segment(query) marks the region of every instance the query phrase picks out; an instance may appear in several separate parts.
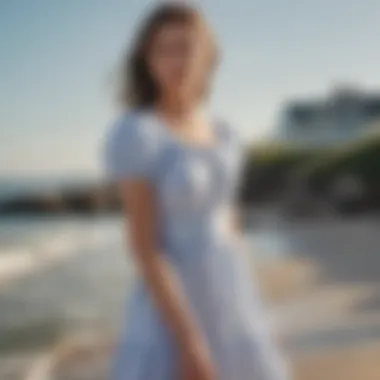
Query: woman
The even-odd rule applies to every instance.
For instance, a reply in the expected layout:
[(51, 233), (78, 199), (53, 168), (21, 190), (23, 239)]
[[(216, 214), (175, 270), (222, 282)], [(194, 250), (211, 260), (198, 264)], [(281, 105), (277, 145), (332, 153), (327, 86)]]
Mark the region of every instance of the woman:
[(205, 115), (202, 108), (216, 62), (216, 49), (210, 33), (198, 12), (188, 5), (171, 3), (159, 6), (147, 19), (140, 32), (125, 67), (126, 78), (124, 92), (125, 105), (129, 108), (113, 126), (108, 139), (106, 153), (108, 170), (113, 180), (118, 183), (123, 204), (128, 213), (128, 225), (131, 243), (140, 275), (128, 306), (127, 327), (117, 356), (115, 379), (132, 380), (274, 380), (284, 379), (282, 364), (264, 328), (259, 300), (252, 287), (248, 266), (244, 264), (237, 231), (233, 229), (231, 206), (238, 172), (240, 150), (234, 134), (227, 124), (213, 120)]

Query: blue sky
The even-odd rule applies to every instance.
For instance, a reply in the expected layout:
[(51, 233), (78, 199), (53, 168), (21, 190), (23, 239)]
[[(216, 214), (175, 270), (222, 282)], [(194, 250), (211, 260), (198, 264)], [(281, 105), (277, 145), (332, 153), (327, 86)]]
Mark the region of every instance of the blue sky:
[[(124, 0), (0, 0), (0, 176), (90, 175), (99, 172), (99, 144), (113, 113), (111, 77), (140, 17), (149, 5), (158, 1)], [(380, 88), (380, 50), (378, 44), (380, 33), (380, 2), (376, 0), (287, 0), (203, 0), (202, 5), (218, 36), (223, 53), (223, 60), (218, 74), (211, 106), (217, 113), (231, 120), (246, 139), (260, 138), (268, 134), (282, 102), (295, 97), (324, 94), (334, 82), (348, 82), (372, 89)]]

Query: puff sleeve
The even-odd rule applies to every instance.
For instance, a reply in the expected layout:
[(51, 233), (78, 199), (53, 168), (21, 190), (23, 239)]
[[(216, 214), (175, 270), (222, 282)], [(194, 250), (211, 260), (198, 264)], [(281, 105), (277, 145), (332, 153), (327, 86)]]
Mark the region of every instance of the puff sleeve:
[(135, 115), (125, 115), (117, 120), (111, 128), (106, 139), (104, 156), (106, 176), (108, 180), (115, 181), (120, 181), (124, 179), (151, 179), (153, 172), (153, 167), (157, 143), (154, 135)]

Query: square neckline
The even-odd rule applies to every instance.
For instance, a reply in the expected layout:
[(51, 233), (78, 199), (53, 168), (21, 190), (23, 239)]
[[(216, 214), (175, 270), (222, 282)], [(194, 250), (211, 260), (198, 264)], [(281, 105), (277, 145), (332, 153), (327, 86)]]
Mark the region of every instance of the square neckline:
[(212, 142), (210, 143), (195, 143), (187, 142), (179, 137), (176, 133), (172, 131), (167, 122), (153, 109), (148, 109), (150, 110), (146, 110), (147, 114), (157, 123), (160, 129), (167, 138), (181, 148), (187, 150), (202, 152), (217, 152), (222, 148), (223, 144), (223, 140), (222, 135), (217, 127), (217, 123), (209, 116), (207, 116), (207, 124), (209, 125), (210, 131), (213, 135)]

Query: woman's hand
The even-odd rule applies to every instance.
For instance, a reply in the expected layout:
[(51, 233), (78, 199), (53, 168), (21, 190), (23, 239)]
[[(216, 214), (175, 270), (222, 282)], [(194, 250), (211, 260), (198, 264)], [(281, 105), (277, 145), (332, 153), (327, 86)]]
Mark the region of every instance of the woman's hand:
[(209, 351), (203, 343), (199, 340), (195, 340), (183, 348), (180, 352), (180, 380), (217, 380), (216, 371), (211, 359), (211, 356)]

